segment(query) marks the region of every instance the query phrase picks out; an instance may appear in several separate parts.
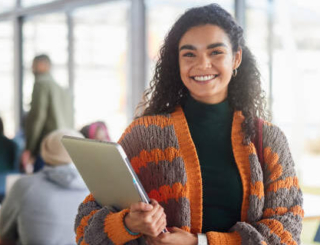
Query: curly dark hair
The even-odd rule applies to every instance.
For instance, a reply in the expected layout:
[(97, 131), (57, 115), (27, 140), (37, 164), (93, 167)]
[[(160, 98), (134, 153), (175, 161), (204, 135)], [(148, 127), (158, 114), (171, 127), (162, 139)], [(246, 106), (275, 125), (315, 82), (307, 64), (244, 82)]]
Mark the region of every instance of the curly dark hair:
[(232, 45), (232, 49), (234, 53), (242, 48), (242, 61), (239, 67), (237, 76), (231, 78), (228, 88), (228, 100), (231, 107), (235, 110), (241, 111), (245, 118), (242, 128), (245, 135), (244, 144), (248, 144), (255, 136), (256, 118), (269, 119), (269, 114), (266, 108), (266, 101), (265, 94), (261, 87), (260, 73), (257, 67), (255, 59), (245, 43), (243, 35), (243, 30), (235, 21), (231, 15), (217, 4), (211, 4), (201, 7), (193, 8), (188, 10), (178, 19), (169, 32), (166, 37), (163, 45), (160, 50), (160, 57), (156, 64), (154, 76), (150, 83), (150, 87), (144, 92), (143, 102), (138, 105), (138, 109), (144, 108), (141, 116), (168, 113), (173, 112), (177, 105), (183, 105), (189, 93), (182, 81), (180, 76), (178, 47), (181, 38), (190, 28), (210, 24), (215, 25), (223, 29), (228, 36)]

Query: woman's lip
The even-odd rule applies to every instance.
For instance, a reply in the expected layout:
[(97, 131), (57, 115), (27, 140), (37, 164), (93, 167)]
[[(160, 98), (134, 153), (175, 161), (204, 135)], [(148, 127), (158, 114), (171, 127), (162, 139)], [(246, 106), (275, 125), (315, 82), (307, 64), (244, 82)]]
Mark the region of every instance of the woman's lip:
[(192, 78), (192, 80), (194, 83), (201, 84), (207, 84), (212, 82), (216, 79), (211, 79), (202, 81), (198, 81)]
[(216, 76), (219, 74), (200, 74), (198, 75), (192, 75), (189, 77), (198, 77), (211, 76)]

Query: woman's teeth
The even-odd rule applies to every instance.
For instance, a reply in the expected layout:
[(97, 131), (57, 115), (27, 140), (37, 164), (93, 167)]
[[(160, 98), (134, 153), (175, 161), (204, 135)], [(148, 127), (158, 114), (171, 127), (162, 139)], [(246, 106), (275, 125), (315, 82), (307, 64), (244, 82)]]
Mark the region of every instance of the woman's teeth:
[(215, 78), (217, 76), (215, 75), (207, 75), (205, 76), (196, 76), (195, 75), (194, 80), (199, 81), (207, 81)]

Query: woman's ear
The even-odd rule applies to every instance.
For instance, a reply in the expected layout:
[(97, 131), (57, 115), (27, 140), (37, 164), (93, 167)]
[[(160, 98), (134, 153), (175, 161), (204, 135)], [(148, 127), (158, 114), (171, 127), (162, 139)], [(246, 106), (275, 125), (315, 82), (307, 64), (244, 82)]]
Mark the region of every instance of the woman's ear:
[(234, 54), (234, 56), (233, 69), (237, 69), (240, 65), (242, 61), (242, 50), (239, 46), (238, 52), (237, 50)]

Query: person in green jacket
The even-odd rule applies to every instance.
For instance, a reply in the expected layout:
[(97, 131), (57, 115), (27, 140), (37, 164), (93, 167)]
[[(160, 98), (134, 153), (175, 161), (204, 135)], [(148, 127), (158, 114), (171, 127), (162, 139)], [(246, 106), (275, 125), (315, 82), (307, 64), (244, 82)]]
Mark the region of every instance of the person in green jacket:
[(43, 54), (35, 57), (33, 61), (32, 69), (35, 77), (35, 81), (32, 95), (31, 108), (27, 116), (26, 121), (25, 133), (26, 137), (26, 147), (22, 157), (22, 162), (24, 166), (34, 166), (34, 172), (38, 171), (44, 164), (39, 155), (40, 144), (43, 138), (49, 133), (57, 129), (64, 128), (73, 128), (73, 107), (71, 95), (68, 90), (65, 89), (58, 85), (50, 73), (51, 67), (51, 63), (50, 59), (47, 55)]

